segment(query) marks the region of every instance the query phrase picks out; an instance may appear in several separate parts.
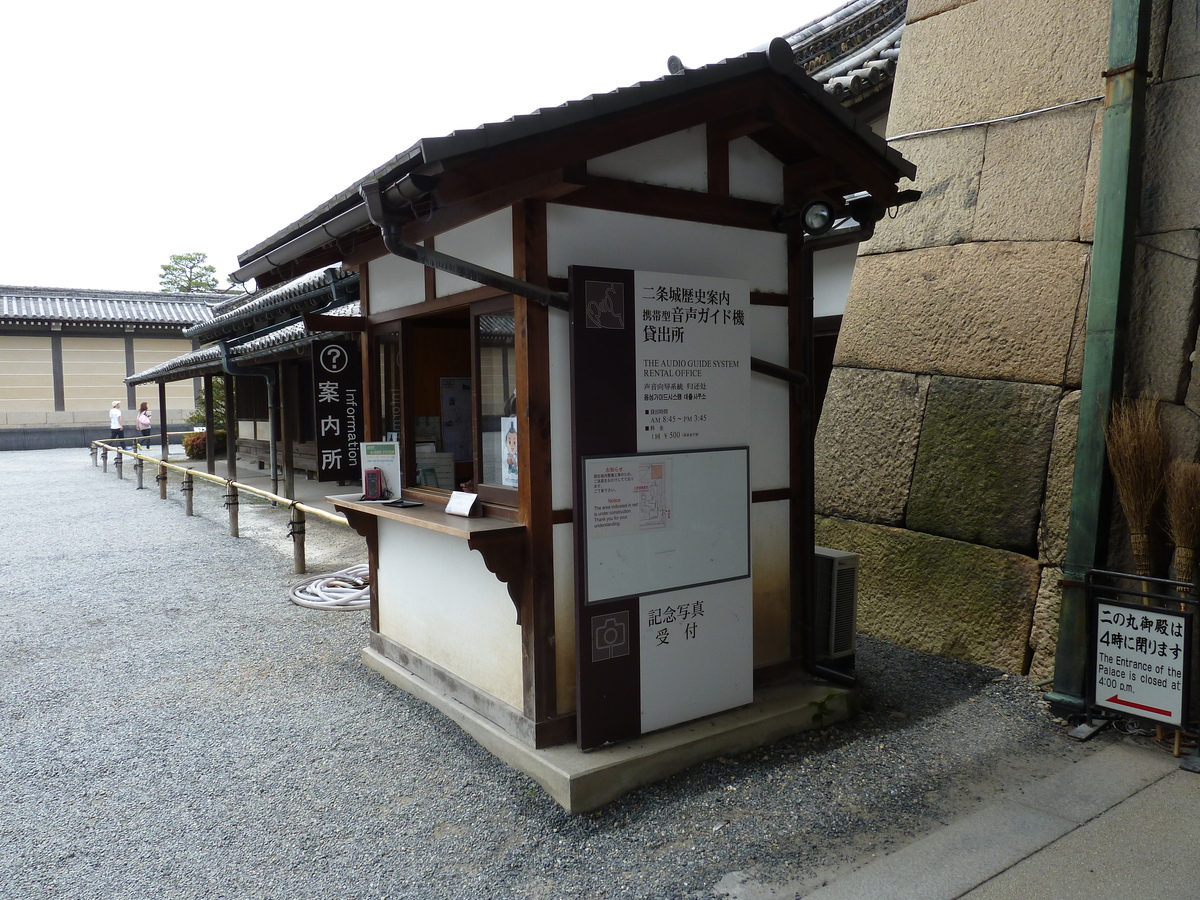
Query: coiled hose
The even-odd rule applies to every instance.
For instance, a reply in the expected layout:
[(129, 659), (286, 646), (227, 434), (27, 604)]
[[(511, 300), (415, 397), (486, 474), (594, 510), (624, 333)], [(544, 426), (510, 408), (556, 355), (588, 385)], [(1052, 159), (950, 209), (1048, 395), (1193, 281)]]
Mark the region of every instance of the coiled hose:
[(291, 589), (289, 596), (293, 603), (307, 608), (335, 610), (359, 610), (369, 607), (370, 592), (369, 565), (360, 564), (332, 573), (310, 577), (299, 582)]

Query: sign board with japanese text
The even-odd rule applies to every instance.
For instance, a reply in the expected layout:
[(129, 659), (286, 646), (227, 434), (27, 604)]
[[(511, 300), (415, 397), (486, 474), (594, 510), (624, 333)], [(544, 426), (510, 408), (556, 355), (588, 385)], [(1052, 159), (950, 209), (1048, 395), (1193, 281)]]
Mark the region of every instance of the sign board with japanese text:
[(359, 482), (360, 476), (359, 444), (362, 434), (362, 376), (360, 351), (356, 343), (336, 340), (323, 340), (312, 343), (314, 403), (318, 472), (318, 481)]
[(749, 502), (750, 447), (742, 446), (751, 430), (749, 292), (746, 282), (720, 278), (574, 266), (569, 269), (576, 538), (577, 712), (579, 747), (587, 749), (751, 702), (753, 674)]
[(1186, 724), (1189, 692), (1191, 613), (1155, 607), (1099, 600), (1095, 612), (1093, 704), (1127, 715), (1180, 727)]
[(749, 451), (746, 447), (715, 450), (623, 455), (616, 457), (593, 457), (583, 460), (586, 497), (586, 605), (623, 597), (648, 595), (684, 587), (749, 577), (750, 573), (749, 494)]

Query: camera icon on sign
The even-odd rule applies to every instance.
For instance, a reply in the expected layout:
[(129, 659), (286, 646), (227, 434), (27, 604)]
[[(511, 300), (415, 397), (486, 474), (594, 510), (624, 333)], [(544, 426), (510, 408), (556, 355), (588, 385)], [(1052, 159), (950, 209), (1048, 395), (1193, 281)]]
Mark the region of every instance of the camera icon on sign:
[(628, 611), (608, 615), (596, 616), (591, 621), (592, 643), (592, 661), (599, 661), (627, 655), (630, 653)]

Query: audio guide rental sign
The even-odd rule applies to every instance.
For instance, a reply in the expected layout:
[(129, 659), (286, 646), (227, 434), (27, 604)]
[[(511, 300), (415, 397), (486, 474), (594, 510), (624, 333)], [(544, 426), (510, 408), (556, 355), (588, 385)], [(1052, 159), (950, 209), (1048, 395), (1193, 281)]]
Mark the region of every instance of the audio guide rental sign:
[(573, 266), (570, 270), (576, 555), (577, 717), (579, 747), (589, 749), (746, 704), (753, 700), (753, 594), (750, 559), (750, 370), (749, 287), (745, 281), (715, 277)]

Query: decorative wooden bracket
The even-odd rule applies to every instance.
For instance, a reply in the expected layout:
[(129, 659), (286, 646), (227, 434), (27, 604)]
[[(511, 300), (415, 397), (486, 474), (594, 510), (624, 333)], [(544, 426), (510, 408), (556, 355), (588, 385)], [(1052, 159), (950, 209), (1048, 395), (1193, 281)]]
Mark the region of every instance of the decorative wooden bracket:
[(468, 546), (481, 554), (487, 567), (506, 587), (515, 606), (517, 615), (516, 622), (521, 625), (522, 595), (526, 581), (527, 555), (526, 544), (527, 532), (523, 529), (511, 531), (478, 532), (468, 537)]

